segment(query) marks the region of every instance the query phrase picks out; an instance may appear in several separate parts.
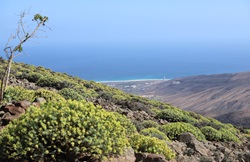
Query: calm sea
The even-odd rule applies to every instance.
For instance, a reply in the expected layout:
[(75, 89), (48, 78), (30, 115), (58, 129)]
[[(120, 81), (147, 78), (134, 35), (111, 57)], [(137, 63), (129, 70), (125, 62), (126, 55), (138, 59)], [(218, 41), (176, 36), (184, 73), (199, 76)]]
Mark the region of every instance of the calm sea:
[(99, 81), (121, 80), (144, 79), (149, 79), (174, 78), (194, 75), (207, 74), (230, 73), (245, 71), (250, 71), (250, 45), (237, 45), (231, 46), (225, 45), (201, 46), (193, 44), (195, 45), (169, 46), (156, 46), (152, 47), (144, 46), (139, 47), (129, 46), (124, 47), (120, 46), (97, 46), (55, 47), (26, 48), (26, 55), (18, 57), (15, 61), (23, 62), (52, 69), (53, 71), (62, 72), (85, 79)]

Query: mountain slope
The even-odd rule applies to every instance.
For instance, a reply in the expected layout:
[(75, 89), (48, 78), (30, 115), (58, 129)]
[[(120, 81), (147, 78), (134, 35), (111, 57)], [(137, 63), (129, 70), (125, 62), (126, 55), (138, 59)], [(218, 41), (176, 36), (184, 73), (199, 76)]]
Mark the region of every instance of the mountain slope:
[[(213, 117), (221, 121), (243, 126), (250, 127), (250, 72), (245, 72), (241, 73), (229, 74), (205, 75), (188, 77), (176, 79), (168, 81), (159, 81), (152, 84), (145, 84), (144, 87), (127, 89), (127, 92), (134, 93), (140, 95), (150, 96), (150, 98), (157, 99), (171, 104), (186, 110), (195, 112), (209, 117)], [(117, 86), (113, 85), (113, 86), (118, 87), (126, 91), (126, 89), (123, 89), (121, 85)]]
[[(136, 129), (134, 133), (138, 134), (134, 137), (135, 143), (131, 142), (131, 146), (136, 146), (135, 151), (146, 152), (160, 153), (154, 150), (158, 148), (159, 144), (164, 146), (168, 145), (175, 153), (177, 162), (182, 161), (186, 162), (191, 161), (201, 161), (205, 158), (207, 160), (212, 161), (216, 159), (226, 160), (228, 159), (239, 160), (249, 151), (248, 136), (250, 136), (250, 131), (246, 129), (238, 129), (230, 124), (224, 124), (212, 118), (206, 118), (201, 115), (183, 110), (162, 102), (154, 100), (150, 100), (136, 95), (132, 95), (106, 85), (92, 81), (88, 81), (62, 73), (54, 72), (43, 67), (37, 67), (21, 63), (14, 63), (12, 67), (10, 85), (5, 93), (5, 102), (13, 102), (2, 106), (5, 114), (0, 115), (1, 119), (6, 119), (6, 114), (13, 115), (7, 112), (8, 105), (18, 106), (17, 102), (12, 101), (28, 100), (33, 103), (35, 97), (44, 97), (48, 102), (48, 109), (50, 109), (52, 104), (57, 104), (57, 102), (64, 104), (67, 99), (74, 99), (77, 106), (83, 100), (91, 105), (94, 105), (99, 110), (101, 105), (106, 111), (111, 112), (117, 117), (122, 116), (121, 121), (115, 121), (126, 126), (126, 130), (131, 132), (133, 126)], [(0, 59), (0, 75), (1, 75), (5, 61)], [(166, 158), (170, 159), (175, 156), (166, 150)], [(143, 135), (155, 137), (148, 143), (150, 137), (144, 137)], [(83, 122), (88, 121), (88, 117), (82, 119)], [(160, 143), (156, 142), (162, 139), (167, 140)], [(225, 142), (232, 142), (233, 146), (229, 145)], [(132, 125), (125, 121), (133, 121)], [(220, 151), (218, 155), (218, 150), (227, 150), (226, 152)], [(248, 153), (244, 159), (248, 159)], [(126, 138), (133, 139), (130, 132), (131, 137)], [(127, 117), (129, 120), (122, 119)], [(141, 147), (137, 148), (138, 143)], [(178, 84), (177, 80), (174, 84)], [(94, 124), (99, 128), (98, 124)], [(95, 116), (90, 120), (95, 119)]]

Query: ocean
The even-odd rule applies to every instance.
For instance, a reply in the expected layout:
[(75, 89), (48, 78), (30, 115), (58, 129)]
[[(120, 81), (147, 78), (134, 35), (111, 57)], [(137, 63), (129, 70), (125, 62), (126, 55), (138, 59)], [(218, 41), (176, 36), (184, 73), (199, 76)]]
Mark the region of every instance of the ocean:
[(51, 47), (29, 47), (25, 48), (25, 55), (17, 57), (14, 61), (22, 62), (39, 66), (43, 66), (57, 72), (64, 72), (70, 75), (79, 77), (86, 80), (103, 81), (133, 80), (144, 79), (163, 79), (164, 77), (169, 79), (195, 75), (227, 73), (232, 73), (246, 71), (250, 71), (250, 66), (249, 62), (250, 58), (250, 46), (241, 44), (237, 45), (207, 45), (188, 44), (190, 45), (140, 46), (87, 46), (79, 46), (69, 47), (65, 46)]

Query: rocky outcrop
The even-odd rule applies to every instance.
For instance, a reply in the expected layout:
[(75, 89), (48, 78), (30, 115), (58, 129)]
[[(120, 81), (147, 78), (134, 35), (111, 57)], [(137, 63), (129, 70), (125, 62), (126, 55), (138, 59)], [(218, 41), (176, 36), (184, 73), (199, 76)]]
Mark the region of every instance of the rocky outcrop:
[(26, 79), (16, 79), (15, 77), (11, 77), (9, 81), (9, 84), (12, 86), (17, 86), (26, 87), (24, 88), (35, 90), (41, 88), (38, 86), (34, 83), (30, 82)]
[(28, 108), (32, 105), (39, 107), (41, 103), (45, 102), (47, 101), (43, 98), (38, 98), (32, 103), (29, 101), (25, 100), (16, 102), (14, 100), (12, 103), (8, 103), (4, 105), (0, 108), (0, 122), (2, 127), (6, 125), (11, 121), (20, 117), (21, 114), (25, 113)]
[(192, 134), (188, 133), (183, 133), (185, 134), (180, 135), (178, 141), (168, 142), (168, 145), (176, 152), (177, 156), (175, 160), (178, 162), (250, 162), (250, 150), (249, 152), (250, 144), (246, 141), (242, 141), (242, 143), (233, 143), (235, 142), (224, 143), (205, 141), (202, 142), (197, 140)]
[(205, 147), (203, 143), (197, 140), (193, 134), (189, 133), (183, 133), (185, 134), (181, 134), (179, 138), (179, 142), (182, 142), (186, 144), (189, 149), (189, 150), (186, 151), (188, 152), (201, 154), (199, 155), (203, 156), (209, 156), (209, 155), (211, 156), (210, 150)]
[(167, 161), (163, 155), (156, 154), (146, 153), (136, 153), (135, 155), (136, 157), (136, 161), (134, 162), (167, 162)]
[[(150, 115), (146, 112), (142, 110), (140, 111), (138, 110), (134, 111), (127, 108), (122, 108), (122, 106), (117, 105), (107, 100), (101, 98), (97, 99), (92, 98), (87, 100), (90, 102), (93, 102), (95, 105), (99, 105), (103, 107), (105, 109), (109, 111), (112, 111), (117, 112), (124, 115), (128, 118), (132, 120), (133, 121), (138, 121), (151, 120), (155, 120), (155, 118), (154, 117)], [(161, 121), (162, 123), (166, 123), (166, 121)]]
[(131, 148), (127, 149), (126, 149), (123, 154), (123, 155), (118, 156), (109, 158), (109, 159), (101, 161), (104, 162), (135, 162), (136, 160), (135, 153), (134, 155), (134, 150)]

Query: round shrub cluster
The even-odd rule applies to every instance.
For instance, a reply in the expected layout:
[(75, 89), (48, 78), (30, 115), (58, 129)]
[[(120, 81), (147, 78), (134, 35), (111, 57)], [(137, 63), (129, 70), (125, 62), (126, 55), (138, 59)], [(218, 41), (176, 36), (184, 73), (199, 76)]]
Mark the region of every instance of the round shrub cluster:
[(174, 123), (172, 123), (164, 125), (160, 127), (159, 126), (159, 130), (166, 134), (169, 139), (173, 140), (177, 140), (179, 136), (180, 135), (188, 132), (193, 134), (197, 139), (201, 141), (201, 140), (205, 140), (205, 137), (200, 130), (196, 127), (188, 123), (178, 122)]
[(210, 126), (207, 126), (203, 127), (200, 129), (203, 134), (205, 135), (207, 140), (212, 141), (220, 141), (222, 137), (221, 133), (217, 130)]
[(56, 92), (51, 91), (49, 90), (43, 89), (39, 89), (35, 91), (35, 97), (41, 97), (45, 98), (47, 102), (62, 102), (66, 100), (61, 96), (61, 95)]
[(160, 125), (156, 122), (151, 120), (146, 120), (142, 122), (142, 126), (145, 128), (155, 128), (159, 126)]
[(151, 120), (145, 120), (142, 122), (134, 121), (134, 123), (138, 132), (139, 132), (144, 129), (147, 128), (156, 128), (160, 125), (156, 122)]
[(65, 98), (67, 100), (72, 99), (70, 100), (75, 100), (79, 101), (84, 99), (83, 96), (81, 96), (78, 92), (73, 89), (69, 88), (63, 88), (63, 89), (59, 91), (59, 94)]
[(140, 134), (142, 134), (146, 136), (156, 137), (157, 138), (161, 140), (164, 140), (169, 141), (169, 138), (162, 132), (155, 128), (145, 128), (147, 129), (142, 129), (144, 130), (140, 131)]
[[(43, 75), (40, 75), (42, 74), (36, 72), (32, 72), (28, 71), (29, 72), (20, 72), (16, 74), (19, 79), (26, 79), (30, 82), (36, 83), (39, 79), (43, 77)], [(30, 69), (31, 71), (33, 70), (31, 69)]]
[(72, 158), (69, 160), (74, 161), (82, 157), (87, 157), (102, 158), (114, 154), (121, 154), (125, 148), (129, 145), (125, 129), (121, 125), (116, 116), (112, 113), (110, 113), (99, 107), (95, 107), (92, 103), (73, 101), (63, 101), (61, 102), (43, 104), (40, 109), (32, 107), (23, 115), (17, 120), (15, 120), (2, 130), (0, 138), (0, 161), (18, 161), (22, 160), (35, 161), (58, 161), (63, 159)]
[(229, 130), (231, 133), (236, 134), (240, 133), (240, 130), (235, 128), (232, 124), (224, 124), (222, 128)]
[(58, 102), (65, 101), (65, 100), (61, 95), (56, 92), (50, 91), (51, 90), (42, 89), (42, 88), (35, 91), (36, 90), (28, 90), (22, 87), (16, 86), (12, 86), (8, 87), (5, 93), (5, 101), (8, 102), (12, 100), (18, 101), (25, 100), (34, 101), (34, 99), (38, 97), (42, 97), (46, 99), (47, 102)]
[(126, 136), (129, 137), (136, 133), (137, 133), (137, 131), (135, 125), (130, 121), (131, 120), (127, 118), (123, 115), (116, 112), (110, 112), (116, 116), (116, 119), (119, 123), (120, 121), (121, 127), (122, 125), (125, 129)]
[(52, 87), (58, 90), (62, 90), (60, 89), (71, 87), (71, 83), (64, 80), (64, 81), (61, 80), (56, 77), (52, 76), (47, 76), (39, 78), (39, 80), (35, 83), (39, 86), (44, 87)]
[(18, 101), (22, 100), (26, 100), (33, 101), (35, 97), (35, 91), (31, 90), (28, 90), (22, 87), (16, 86), (10, 86), (6, 89), (4, 98), (6, 102), (10, 102), (12, 100)]
[(147, 136), (142, 135), (138, 134), (134, 134), (130, 139), (130, 143), (135, 152), (146, 152), (151, 153), (160, 154), (164, 155), (167, 160), (170, 160), (175, 158), (175, 153), (169, 148), (164, 140), (159, 140), (158, 138)]
[(218, 131), (221, 133), (221, 141), (226, 142), (232, 141), (235, 142), (240, 142), (239, 138), (235, 135), (229, 130), (223, 128)]
[(195, 123), (197, 120), (190, 116), (191, 115), (186, 114), (181, 111), (177, 109), (166, 109), (161, 111), (156, 115), (156, 119), (157, 118), (166, 120), (170, 122), (180, 122)]

